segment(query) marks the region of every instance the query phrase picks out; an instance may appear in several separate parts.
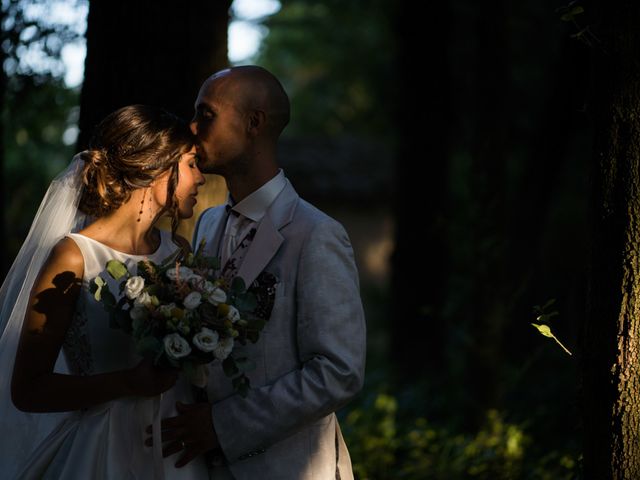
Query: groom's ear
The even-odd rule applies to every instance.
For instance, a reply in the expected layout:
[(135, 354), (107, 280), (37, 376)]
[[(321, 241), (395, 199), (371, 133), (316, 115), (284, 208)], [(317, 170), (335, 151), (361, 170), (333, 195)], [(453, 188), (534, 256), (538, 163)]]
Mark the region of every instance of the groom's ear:
[(249, 135), (254, 137), (258, 135), (264, 128), (266, 123), (266, 115), (264, 111), (260, 110), (253, 110), (248, 114), (247, 132)]

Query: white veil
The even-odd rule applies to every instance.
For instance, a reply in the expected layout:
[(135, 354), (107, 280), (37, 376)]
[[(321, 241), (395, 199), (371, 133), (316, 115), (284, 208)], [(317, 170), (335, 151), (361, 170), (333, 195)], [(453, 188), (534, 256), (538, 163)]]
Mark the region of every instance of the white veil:
[[(82, 229), (90, 219), (77, 209), (82, 190), (81, 174), (84, 163), (79, 153), (73, 159), (69, 166), (51, 182), (32, 223), (30, 230), (0, 290), (0, 472), (4, 478), (14, 478), (17, 468), (21, 467), (32, 451), (49, 433), (67, 417), (69, 413), (44, 413), (31, 414), (21, 412), (14, 407), (11, 398), (11, 380), (16, 351), (32, 286), (42, 266), (48, 257), (53, 246), (68, 233)], [(59, 355), (56, 365), (56, 372), (69, 373), (63, 357)]]

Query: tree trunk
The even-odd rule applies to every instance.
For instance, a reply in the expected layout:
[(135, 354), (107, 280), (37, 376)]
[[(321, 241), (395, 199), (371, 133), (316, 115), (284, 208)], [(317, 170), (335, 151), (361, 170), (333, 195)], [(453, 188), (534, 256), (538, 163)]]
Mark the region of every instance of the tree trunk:
[[(449, 156), (448, 141), (452, 109), (447, 41), (450, 30), (451, 11), (447, 2), (436, 2), (429, 7), (429, 15), (439, 20), (426, 29), (420, 29), (420, 19), (416, 17), (408, 2), (400, 2), (396, 21), (399, 81), (398, 118), (399, 143), (395, 172), (395, 193), (394, 212), (396, 221), (395, 248), (392, 260), (392, 281), (393, 311), (390, 315), (392, 351), (400, 381), (414, 382), (426, 373), (437, 371), (443, 365), (446, 340), (442, 309), (446, 288), (447, 236), (446, 223), (447, 179)], [(418, 75), (415, 61), (417, 44), (421, 46), (419, 56), (428, 58), (428, 75)]]
[(584, 443), (584, 473), (586, 479), (640, 479), (640, 325), (640, 63), (638, 59), (640, 48), (640, 4), (625, 0), (602, 1), (598, 2), (601, 25), (594, 31), (599, 40), (594, 49), (594, 112), (596, 116), (596, 134), (592, 205), (592, 247), (588, 314), (584, 334), (583, 371)]
[[(231, 0), (201, 0), (179, 3), (161, 2), (151, 8), (149, 3), (124, 0), (100, 1), (94, 0), (90, 2), (87, 32), (87, 54), (85, 62), (85, 77), (82, 90), (79, 126), (78, 151), (86, 148), (93, 130), (99, 121), (114, 110), (126, 105), (140, 103), (160, 106), (188, 120), (192, 117), (195, 99), (202, 82), (214, 72), (228, 66), (227, 47), (227, 33)], [(205, 187), (201, 189), (193, 217), (181, 223), (179, 232), (189, 239), (195, 221), (202, 210), (223, 200), (226, 192), (224, 181), (218, 176), (209, 175)], [(170, 3), (174, 8), (167, 8)]]
[(79, 148), (86, 147), (94, 126), (109, 113), (124, 105), (142, 103), (158, 105), (188, 119), (192, 117), (195, 98), (203, 80), (218, 69), (227, 66), (227, 32), (231, 0), (215, 1), (200, 0), (175, 4), (173, 8), (167, 8), (161, 3), (151, 8), (147, 2), (132, 2), (128, 0), (97, 1), (90, 1), (87, 34), (87, 53), (81, 103)]

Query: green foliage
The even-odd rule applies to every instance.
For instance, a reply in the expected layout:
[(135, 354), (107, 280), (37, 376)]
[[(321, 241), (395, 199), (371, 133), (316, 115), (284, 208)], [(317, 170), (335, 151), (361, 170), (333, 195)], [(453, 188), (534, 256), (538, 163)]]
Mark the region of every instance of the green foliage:
[(536, 321), (546, 323), (530, 323), (544, 336), (552, 339), (569, 355), (573, 355), (560, 341), (553, 333), (550, 327), (547, 323), (554, 317), (558, 315), (558, 311), (553, 311), (549, 312), (548, 309), (555, 303), (555, 299), (551, 299), (541, 307), (537, 305), (534, 307), (534, 311), (538, 314)]
[(116, 260), (112, 259), (107, 262), (106, 269), (109, 274), (113, 279), (118, 280), (124, 276), (129, 274), (128, 270), (126, 266), (123, 262)]
[(264, 22), (269, 32), (262, 45), (256, 62), (274, 72), (282, 81), (292, 100), (292, 121), (285, 132), (289, 135), (313, 133), (317, 134), (336, 135), (344, 133), (369, 135), (388, 139), (393, 133), (389, 120), (392, 116), (394, 90), (394, 35), (389, 20), (393, 3), (382, 0), (353, 0), (346, 2), (339, 0), (283, 0), (281, 10)]
[(577, 463), (569, 454), (558, 452), (546, 453), (542, 456), (526, 455), (533, 444), (532, 439), (522, 426), (506, 421), (505, 414), (494, 410), (489, 410), (482, 428), (472, 433), (456, 432), (444, 427), (434, 425), (424, 418), (403, 421), (398, 413), (398, 404), (395, 398), (386, 394), (378, 394), (370, 404), (351, 410), (343, 424), (345, 438), (349, 446), (355, 473), (360, 480), (389, 480), (396, 479), (435, 480), (478, 479), (505, 480), (526, 478), (564, 480), (575, 478)]
[[(69, 25), (55, 23), (46, 12), (55, 7), (54, 2), (46, 0), (8, 0), (2, 2), (3, 21), (1, 30), (4, 73), (2, 107), (4, 178), (3, 193), (7, 251), (5, 255), (9, 261), (13, 259), (26, 235), (32, 219), (51, 179), (69, 163), (74, 152), (74, 137), (73, 132), (78, 116), (79, 89), (70, 89), (64, 85), (62, 78), (64, 71), (61, 54), (63, 46), (77, 39), (80, 34)], [(87, 3), (79, 0), (71, 0), (70, 5), (83, 6)], [(39, 17), (33, 16), (36, 11), (41, 12)], [(66, 132), (66, 143), (62, 140)]]

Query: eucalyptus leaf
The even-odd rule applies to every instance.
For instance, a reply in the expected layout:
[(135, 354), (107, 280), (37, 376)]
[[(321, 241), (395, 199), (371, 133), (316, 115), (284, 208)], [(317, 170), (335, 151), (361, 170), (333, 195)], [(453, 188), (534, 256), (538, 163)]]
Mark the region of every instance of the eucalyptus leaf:
[(107, 262), (106, 269), (110, 276), (116, 280), (118, 280), (124, 276), (129, 274), (128, 270), (125, 264), (118, 260), (112, 259)]
[(237, 366), (234, 358), (230, 356), (229, 355), (222, 363), (223, 370), (225, 374), (229, 377), (236, 375), (239, 371), (238, 366)]
[(93, 293), (94, 297), (96, 301), (101, 301), (102, 295), (102, 290), (106, 283), (102, 278), (98, 276), (94, 280), (90, 285), (90, 292)]
[(245, 291), (246, 287), (244, 280), (240, 277), (236, 277), (232, 280), (231, 287), (231, 291), (234, 293), (241, 293)]
[(241, 293), (236, 298), (236, 306), (239, 310), (244, 311), (253, 311), (257, 306), (257, 300), (255, 296), (251, 293)]
[(255, 361), (251, 359), (246, 357), (241, 357), (243, 358), (237, 358), (236, 360), (236, 364), (240, 371), (244, 373), (255, 370), (257, 366), (256, 362)]

